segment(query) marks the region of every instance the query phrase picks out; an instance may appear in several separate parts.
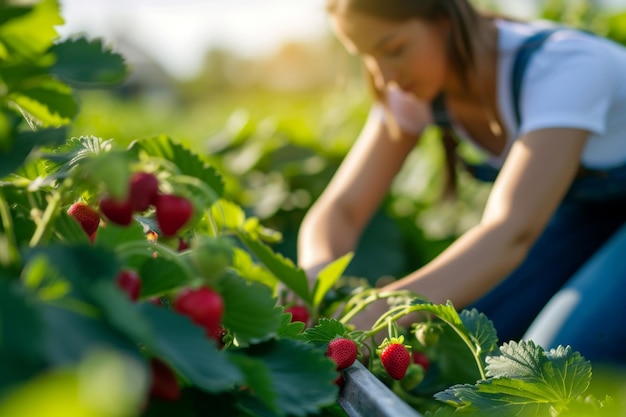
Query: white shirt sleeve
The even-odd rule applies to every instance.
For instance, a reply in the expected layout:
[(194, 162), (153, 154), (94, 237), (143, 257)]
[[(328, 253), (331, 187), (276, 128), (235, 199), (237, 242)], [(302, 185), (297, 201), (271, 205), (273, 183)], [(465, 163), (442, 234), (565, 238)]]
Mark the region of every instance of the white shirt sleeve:
[(613, 75), (606, 61), (606, 54), (601, 53), (594, 45), (595, 39), (569, 33), (555, 34), (531, 60), (524, 79), (520, 99), (520, 107), (522, 122), (520, 129), (520, 135), (536, 129), (562, 127), (583, 129), (601, 136), (606, 132), (608, 111), (611, 104), (614, 85)]

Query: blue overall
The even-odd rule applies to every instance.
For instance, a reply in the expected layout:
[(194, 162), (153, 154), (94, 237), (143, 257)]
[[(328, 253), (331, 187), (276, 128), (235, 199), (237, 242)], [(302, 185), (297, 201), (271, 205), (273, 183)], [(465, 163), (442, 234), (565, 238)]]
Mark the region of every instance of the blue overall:
[[(497, 286), (469, 307), (478, 309), (494, 322), (501, 343), (512, 340), (529, 339), (547, 349), (568, 345), (594, 363), (602, 362), (626, 364), (626, 165), (601, 172), (590, 171), (578, 177), (571, 186), (566, 196), (521, 265)], [(554, 30), (541, 32), (530, 38), (518, 52), (512, 75), (515, 112), (519, 122), (518, 96), (525, 67), (533, 53)], [(497, 175), (497, 170), (485, 166), (477, 166), (470, 170), (479, 179), (493, 181)], [(448, 122), (440, 99), (434, 109), (437, 123), (444, 127)]]
[(471, 306), (488, 316), (495, 325), (501, 343), (512, 340), (529, 339), (547, 349), (562, 345), (571, 347), (593, 362), (606, 362), (626, 364), (626, 322), (626, 303), (624, 299), (626, 292), (626, 166), (606, 171), (597, 176), (591, 175), (576, 179), (540, 237), (534, 244), (523, 263), (501, 283)]

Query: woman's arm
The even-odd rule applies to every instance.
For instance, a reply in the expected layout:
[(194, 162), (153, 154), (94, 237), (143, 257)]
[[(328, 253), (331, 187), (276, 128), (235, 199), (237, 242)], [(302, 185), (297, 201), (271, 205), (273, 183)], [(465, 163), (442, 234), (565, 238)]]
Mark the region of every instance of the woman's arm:
[(326, 264), (355, 249), (358, 238), (387, 193), (393, 179), (401, 167), (407, 155), (415, 145), (419, 135), (404, 133), (399, 138), (392, 138), (380, 114), (372, 112), (361, 133), (323, 193), (310, 209), (302, 222), (298, 238), (298, 263), (307, 273), (312, 281)]
[[(481, 222), (462, 236), (430, 263), (406, 277), (386, 286), (384, 290), (408, 289), (424, 295), (437, 304), (450, 300), (459, 309), (478, 299), (516, 268), (524, 259), (530, 248), (542, 231), (564, 196), (578, 169), (581, 154), (588, 135), (587, 131), (577, 129), (553, 128), (534, 131), (516, 141), (490, 194)], [(377, 302), (351, 322), (358, 328), (368, 328), (388, 308), (384, 302)], [(411, 318), (407, 318), (403, 325), (408, 325)]]

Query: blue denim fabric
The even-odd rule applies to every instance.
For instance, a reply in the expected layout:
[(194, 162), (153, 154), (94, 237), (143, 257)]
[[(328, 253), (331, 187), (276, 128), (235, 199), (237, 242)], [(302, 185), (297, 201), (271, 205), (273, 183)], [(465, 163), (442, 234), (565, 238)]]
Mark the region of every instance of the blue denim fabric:
[[(486, 314), (494, 323), (501, 343), (512, 340), (531, 339), (547, 349), (562, 345), (569, 345), (590, 360), (626, 364), (626, 326), (623, 321), (626, 316), (626, 165), (596, 175), (592, 174), (576, 179), (558, 209), (522, 264), (494, 289), (470, 306)], [(493, 180), (493, 171), (486, 169), (483, 173), (482, 179)]]

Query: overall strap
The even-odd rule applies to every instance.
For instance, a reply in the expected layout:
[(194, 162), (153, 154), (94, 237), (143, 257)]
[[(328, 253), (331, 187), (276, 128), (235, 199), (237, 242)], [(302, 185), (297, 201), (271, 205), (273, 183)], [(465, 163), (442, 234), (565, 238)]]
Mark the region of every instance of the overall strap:
[(517, 51), (514, 61), (511, 75), (512, 97), (515, 118), (518, 128), (521, 124), (520, 97), (521, 93), (521, 88), (526, 68), (535, 52), (539, 49), (550, 36), (562, 28), (551, 28), (540, 31), (526, 39)]

